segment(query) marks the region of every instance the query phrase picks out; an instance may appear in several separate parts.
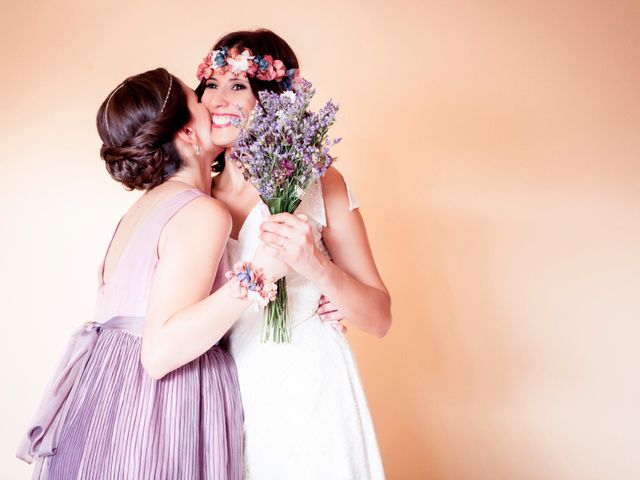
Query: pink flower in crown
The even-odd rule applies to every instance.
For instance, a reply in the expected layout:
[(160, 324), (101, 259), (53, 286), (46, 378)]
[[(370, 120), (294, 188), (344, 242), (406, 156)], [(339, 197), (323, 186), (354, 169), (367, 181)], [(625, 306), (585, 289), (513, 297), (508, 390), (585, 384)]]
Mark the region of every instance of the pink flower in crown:
[(284, 63), (280, 60), (275, 60), (273, 63), (273, 68), (275, 72), (276, 76), (275, 78), (278, 79), (282, 78), (286, 76), (286, 71)]
[(266, 74), (267, 80), (271, 81), (276, 79), (277, 77), (277, 75), (273, 65), (269, 65), (269, 66), (267, 69)]
[(264, 71), (259, 71), (255, 77), (264, 81), (270, 81), (274, 79), (276, 74), (273, 66), (273, 57), (270, 55), (264, 55), (263, 60), (267, 62), (268, 65)]
[(213, 74), (213, 70), (209, 66), (205, 66), (202, 70), (198, 70), (197, 78), (201, 80), (203, 79), (207, 79), (211, 78)]
[(198, 67), (197, 73), (197, 77), (199, 80), (206, 79), (210, 78), (213, 72), (211, 68), (211, 53), (209, 53), (203, 60)]
[(249, 67), (246, 73), (250, 76), (255, 76), (257, 71), (258, 71), (258, 65), (252, 61), (249, 63)]
[(271, 81), (275, 79), (276, 77), (276, 73), (272, 65), (269, 65), (265, 71), (257, 74), (256, 77), (261, 80), (266, 81)]

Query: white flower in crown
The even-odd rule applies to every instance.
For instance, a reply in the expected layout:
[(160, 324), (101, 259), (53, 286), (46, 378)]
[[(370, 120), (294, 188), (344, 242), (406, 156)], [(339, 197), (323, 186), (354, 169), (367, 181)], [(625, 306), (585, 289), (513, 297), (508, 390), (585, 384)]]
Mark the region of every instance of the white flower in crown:
[(248, 50), (244, 50), (242, 53), (234, 58), (228, 57), (227, 60), (227, 64), (231, 66), (232, 73), (245, 72), (249, 70), (249, 60), (253, 60), (254, 56), (252, 56)]

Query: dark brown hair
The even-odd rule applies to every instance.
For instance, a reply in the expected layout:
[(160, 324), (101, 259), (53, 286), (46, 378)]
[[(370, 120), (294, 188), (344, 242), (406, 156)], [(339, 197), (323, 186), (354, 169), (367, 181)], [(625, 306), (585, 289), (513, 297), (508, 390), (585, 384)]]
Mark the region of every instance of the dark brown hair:
[(129, 190), (137, 189), (146, 190), (161, 184), (178, 171), (183, 165), (183, 161), (180, 157), (173, 141), (175, 134), (191, 119), (186, 95), (179, 81), (163, 68), (160, 68), (130, 77), (112, 91), (102, 104), (97, 114), (97, 129), (103, 144), (100, 150), (100, 156), (105, 162), (106, 169), (115, 180), (122, 183)]
[[(285, 69), (299, 69), (298, 60), (293, 50), (286, 41), (272, 31), (263, 29), (231, 32), (221, 37), (213, 46), (212, 50), (218, 50), (225, 46), (240, 53), (247, 47), (253, 54), (266, 55), (271, 55), (274, 60), (281, 60), (284, 64)], [(254, 77), (247, 77), (254, 96), (259, 100), (259, 92), (265, 90), (279, 93), (283, 91), (282, 82), (260, 80)], [(224, 168), (224, 152), (217, 157), (213, 168), (213, 172), (221, 172)], [(202, 80), (195, 91), (200, 100), (206, 88), (206, 80)]]
[[(284, 64), (285, 69), (298, 69), (299, 65), (297, 57), (292, 49), (285, 40), (273, 32), (267, 29), (255, 29), (257, 30), (240, 31), (232, 32), (225, 35), (218, 40), (211, 50), (218, 50), (226, 46), (230, 50), (234, 49), (240, 53), (246, 48), (250, 49), (253, 54), (266, 55), (271, 55), (274, 60), (281, 60)], [(259, 92), (263, 90), (268, 90), (280, 94), (283, 90), (281, 82), (260, 80), (254, 77), (249, 77), (248, 80), (251, 86), (252, 91), (255, 97), (259, 98)], [(205, 90), (206, 80), (202, 80), (195, 91), (200, 99)]]

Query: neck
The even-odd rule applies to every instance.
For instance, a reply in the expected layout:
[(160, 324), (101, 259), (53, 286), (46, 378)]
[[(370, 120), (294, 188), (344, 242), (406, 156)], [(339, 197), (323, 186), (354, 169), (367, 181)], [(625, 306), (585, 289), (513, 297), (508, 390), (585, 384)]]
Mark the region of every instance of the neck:
[(216, 187), (222, 190), (229, 190), (237, 193), (245, 190), (250, 185), (249, 182), (245, 181), (243, 174), (233, 161), (229, 161), (229, 154), (231, 153), (231, 149), (227, 149), (225, 152), (225, 166), (223, 172), (216, 177)]
[(211, 185), (211, 173), (210, 164), (198, 162), (190, 162), (171, 177), (171, 180), (179, 181), (208, 195), (210, 195)]

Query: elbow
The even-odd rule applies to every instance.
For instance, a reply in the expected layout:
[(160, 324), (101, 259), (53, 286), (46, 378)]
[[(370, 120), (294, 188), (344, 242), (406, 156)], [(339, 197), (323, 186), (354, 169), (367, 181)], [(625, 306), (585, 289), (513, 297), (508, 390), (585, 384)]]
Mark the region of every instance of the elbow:
[(389, 314), (382, 318), (378, 324), (374, 334), (378, 338), (384, 338), (388, 333), (391, 327), (392, 321), (392, 317), (390, 311)]
[(163, 368), (158, 362), (154, 362), (149, 360), (142, 357), (141, 362), (146, 375), (155, 380), (160, 380), (169, 372)]
[(146, 374), (151, 378), (155, 380), (161, 380), (170, 371), (163, 360), (160, 355), (145, 347), (143, 342), (140, 359), (143, 368)]
[(390, 297), (387, 293), (385, 300), (386, 300), (380, 311), (381, 315), (377, 323), (376, 322), (376, 327), (373, 333), (376, 337), (381, 338), (385, 337), (388, 333), (390, 329), (392, 324), (392, 320), (391, 305)]

